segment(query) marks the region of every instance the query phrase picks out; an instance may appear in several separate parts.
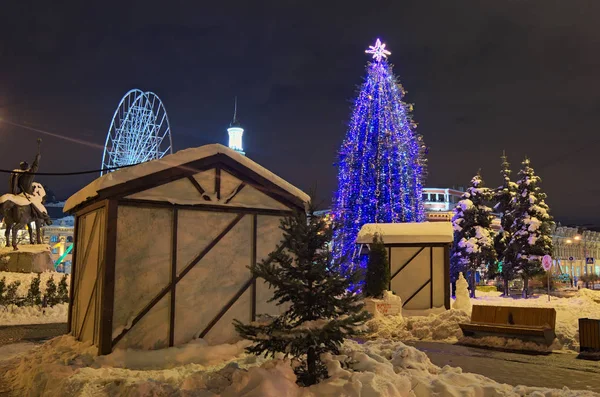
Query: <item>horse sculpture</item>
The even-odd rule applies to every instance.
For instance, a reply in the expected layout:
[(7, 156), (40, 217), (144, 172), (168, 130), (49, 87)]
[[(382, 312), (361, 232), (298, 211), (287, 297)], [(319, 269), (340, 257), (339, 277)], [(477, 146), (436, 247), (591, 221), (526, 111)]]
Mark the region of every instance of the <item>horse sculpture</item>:
[(9, 236), (12, 230), (12, 244), (13, 250), (18, 250), (17, 243), (17, 239), (18, 231), (28, 225), (30, 243), (34, 245), (33, 234), (33, 224), (35, 224), (37, 244), (42, 244), (41, 232), (41, 228), (44, 224), (49, 225), (52, 223), (43, 204), (45, 200), (46, 193), (43, 187), (40, 183), (34, 182), (31, 185), (32, 194), (21, 193), (17, 195), (11, 194), (7, 194), (0, 196), (0, 215), (3, 216), (6, 227), (5, 235), (6, 239), (6, 247), (10, 246)]

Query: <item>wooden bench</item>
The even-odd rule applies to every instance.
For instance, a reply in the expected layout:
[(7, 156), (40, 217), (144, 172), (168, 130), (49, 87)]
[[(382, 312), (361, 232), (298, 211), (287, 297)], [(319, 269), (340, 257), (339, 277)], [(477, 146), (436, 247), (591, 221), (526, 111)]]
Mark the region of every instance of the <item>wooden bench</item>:
[(473, 337), (492, 336), (499, 336), (543, 343), (550, 346), (555, 338), (556, 312), (554, 308), (517, 307), (499, 306), (484, 306), (474, 305), (472, 309), (471, 323), (463, 323), (459, 324), (462, 331), (465, 336)]
[(579, 332), (580, 352), (600, 352), (600, 319), (579, 318)]

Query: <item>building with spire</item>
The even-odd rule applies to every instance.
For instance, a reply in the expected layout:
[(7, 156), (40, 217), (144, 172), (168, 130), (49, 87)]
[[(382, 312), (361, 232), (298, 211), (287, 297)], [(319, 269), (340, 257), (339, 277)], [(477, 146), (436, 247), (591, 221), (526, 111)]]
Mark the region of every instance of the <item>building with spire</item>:
[(235, 97), (234, 108), (234, 113), (232, 122), (230, 123), (230, 127), (227, 129), (229, 137), (229, 142), (228, 146), (232, 149), (245, 156), (245, 152), (243, 150), (242, 139), (244, 130), (241, 126), (237, 119), (237, 97)]

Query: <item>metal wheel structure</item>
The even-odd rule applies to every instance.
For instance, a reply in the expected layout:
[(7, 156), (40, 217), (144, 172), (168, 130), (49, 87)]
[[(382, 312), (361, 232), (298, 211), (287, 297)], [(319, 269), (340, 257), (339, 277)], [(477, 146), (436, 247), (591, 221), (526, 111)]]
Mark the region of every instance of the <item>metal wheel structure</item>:
[[(106, 139), (102, 163), (102, 170), (112, 168), (141, 163), (152, 160), (161, 158), (167, 154), (173, 153), (170, 125), (165, 107), (158, 96), (152, 92), (144, 92), (138, 89), (132, 89), (122, 98), (113, 116)], [(112, 171), (101, 171), (102, 175)]]

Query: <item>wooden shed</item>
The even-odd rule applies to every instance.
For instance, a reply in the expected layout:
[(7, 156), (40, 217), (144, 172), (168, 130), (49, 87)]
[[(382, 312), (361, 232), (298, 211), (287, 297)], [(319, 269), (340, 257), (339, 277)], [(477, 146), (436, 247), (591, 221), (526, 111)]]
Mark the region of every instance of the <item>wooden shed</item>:
[(444, 307), (450, 310), (450, 281), (449, 272), (450, 248), (453, 238), (453, 230), (450, 222), (424, 222), (416, 223), (366, 224), (361, 228), (356, 242), (361, 245), (361, 253), (372, 243), (374, 234), (380, 234), (388, 251), (391, 280), (389, 289), (402, 298), (404, 310), (420, 310)]
[(183, 344), (197, 337), (205, 338), (209, 343), (223, 343), (235, 339), (236, 333), (231, 323), (234, 318), (243, 321), (253, 321), (258, 313), (277, 314), (278, 307), (266, 301), (273, 294), (262, 281), (253, 279), (247, 267), (267, 257), (281, 239), (280, 219), (296, 210), (304, 211), (309, 196), (246, 157), (224, 146), (215, 144), (181, 151), (158, 160), (119, 170), (102, 176), (71, 197), (66, 203), (65, 210), (75, 215), (75, 242), (68, 323), (69, 332), (79, 340), (92, 342), (99, 348), (99, 354), (108, 354), (115, 348), (158, 349)]

